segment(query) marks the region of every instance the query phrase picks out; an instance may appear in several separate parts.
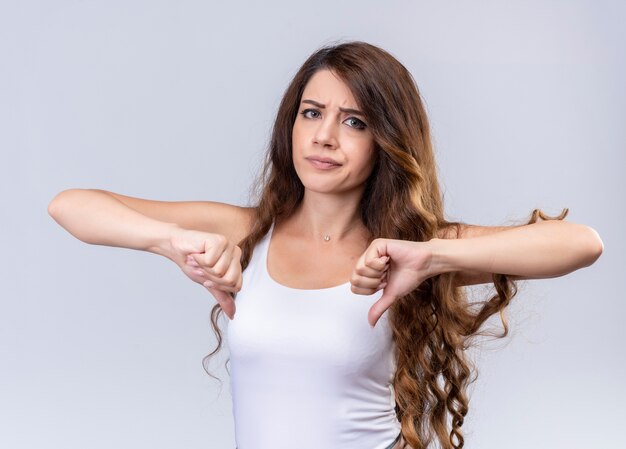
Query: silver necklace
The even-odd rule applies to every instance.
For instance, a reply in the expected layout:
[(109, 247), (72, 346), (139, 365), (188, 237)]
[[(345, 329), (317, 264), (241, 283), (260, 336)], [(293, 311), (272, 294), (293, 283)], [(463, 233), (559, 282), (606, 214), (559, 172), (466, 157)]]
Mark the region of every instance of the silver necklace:
[(324, 238), (324, 241), (328, 241), (330, 240), (330, 236), (327, 234), (325, 234), (323, 238)]

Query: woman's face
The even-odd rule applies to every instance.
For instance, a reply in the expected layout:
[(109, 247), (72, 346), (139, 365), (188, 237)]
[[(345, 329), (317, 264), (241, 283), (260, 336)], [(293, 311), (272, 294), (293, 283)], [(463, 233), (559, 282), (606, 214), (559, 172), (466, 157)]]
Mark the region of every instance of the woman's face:
[[(306, 189), (325, 193), (341, 193), (363, 187), (375, 164), (374, 140), (363, 115), (359, 113), (357, 104), (348, 86), (329, 70), (319, 70), (311, 77), (304, 90), (296, 119), (293, 126), (292, 139), (292, 153), (295, 170)], [(316, 162), (316, 158), (327, 158), (333, 160), (332, 164)]]

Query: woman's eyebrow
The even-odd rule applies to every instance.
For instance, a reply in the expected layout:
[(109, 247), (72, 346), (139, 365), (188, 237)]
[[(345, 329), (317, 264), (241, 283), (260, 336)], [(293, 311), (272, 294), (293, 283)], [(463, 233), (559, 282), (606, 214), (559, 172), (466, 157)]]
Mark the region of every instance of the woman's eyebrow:
[[(355, 109), (347, 108), (341, 108), (340, 106), (339, 110), (342, 112), (350, 113), (358, 115), (365, 117), (365, 114), (359, 110)], [(301, 103), (308, 103), (316, 106), (320, 108), (325, 108), (325, 105), (310, 99), (305, 99), (301, 101), (303, 102)]]

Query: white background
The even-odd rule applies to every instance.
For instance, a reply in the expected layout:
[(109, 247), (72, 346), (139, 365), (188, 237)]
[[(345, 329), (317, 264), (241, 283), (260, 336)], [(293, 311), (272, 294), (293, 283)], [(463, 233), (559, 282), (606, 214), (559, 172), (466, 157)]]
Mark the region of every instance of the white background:
[[(335, 40), (362, 39), (390, 51), (413, 73), (431, 118), (448, 218), (486, 226), (524, 222), (534, 207), (554, 215), (569, 206), (569, 221), (587, 224), (598, 231), (606, 247), (603, 256), (592, 266), (560, 278), (526, 281), (506, 312), (511, 326), (510, 338), (486, 343), (476, 355), (480, 376), (471, 389), (470, 411), (463, 427), (467, 448), (613, 448), (622, 443), (626, 377), (623, 276), (626, 268), (624, 232), (625, 211), (626, 9), (620, 1), (344, 2), (321, 0), (311, 2), (86, 1), (0, 1), (0, 249), (0, 446), (8, 448), (235, 448), (227, 372), (223, 368), (226, 350), (210, 366), (224, 382), (222, 388), (202, 370), (201, 359), (216, 345), (208, 316), (215, 299), (166, 259), (144, 252), (84, 244), (59, 227), (47, 213), (48, 202), (66, 188), (98, 188), (138, 197), (165, 200), (211, 200), (247, 205), (249, 188), (259, 166), (282, 93), (300, 65), (317, 47)], [(471, 290), (480, 295), (494, 294), (483, 286)]]

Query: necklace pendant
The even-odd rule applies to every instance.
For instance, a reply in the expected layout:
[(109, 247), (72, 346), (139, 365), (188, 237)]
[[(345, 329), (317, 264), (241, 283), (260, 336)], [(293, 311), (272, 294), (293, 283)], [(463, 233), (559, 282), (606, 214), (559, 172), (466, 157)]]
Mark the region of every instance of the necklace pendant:
[(329, 241), (330, 239), (330, 237), (327, 233), (325, 236), (324, 234), (324, 239), (325, 241)]

